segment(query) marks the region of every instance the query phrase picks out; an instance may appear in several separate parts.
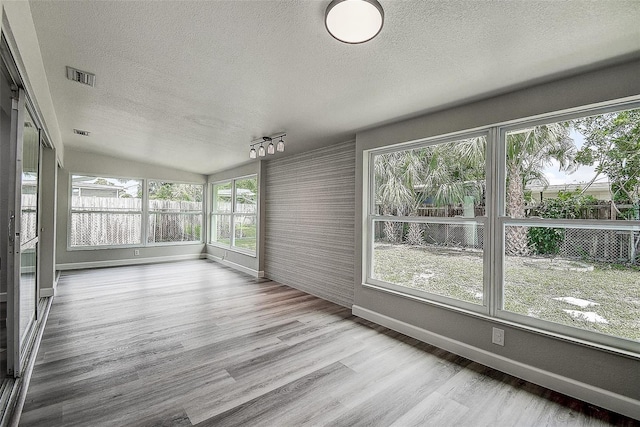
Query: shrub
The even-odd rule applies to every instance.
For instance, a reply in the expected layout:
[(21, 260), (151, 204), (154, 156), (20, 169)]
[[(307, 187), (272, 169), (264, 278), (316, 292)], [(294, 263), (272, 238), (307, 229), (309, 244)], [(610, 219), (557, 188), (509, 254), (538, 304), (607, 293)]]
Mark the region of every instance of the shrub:
[[(573, 192), (569, 191), (560, 191), (557, 198), (547, 199), (542, 202), (536, 209), (538, 215), (544, 218), (555, 218), (574, 219), (581, 218), (585, 206), (594, 205), (598, 203), (597, 199), (589, 195), (582, 195), (579, 189)], [(528, 230), (528, 241), (530, 250), (534, 253), (540, 255), (557, 255), (564, 240), (565, 234), (564, 229), (543, 227), (530, 227)]]

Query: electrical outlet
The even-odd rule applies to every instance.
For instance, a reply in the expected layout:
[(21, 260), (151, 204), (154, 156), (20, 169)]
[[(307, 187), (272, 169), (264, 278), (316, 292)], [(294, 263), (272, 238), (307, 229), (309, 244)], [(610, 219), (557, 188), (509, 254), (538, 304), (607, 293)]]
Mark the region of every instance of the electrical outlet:
[(137, 249), (135, 249), (134, 252), (134, 256), (138, 256), (140, 255), (140, 251)]
[(504, 330), (497, 328), (494, 327), (492, 331), (492, 343), (497, 345), (504, 346), (504, 341), (505, 337)]

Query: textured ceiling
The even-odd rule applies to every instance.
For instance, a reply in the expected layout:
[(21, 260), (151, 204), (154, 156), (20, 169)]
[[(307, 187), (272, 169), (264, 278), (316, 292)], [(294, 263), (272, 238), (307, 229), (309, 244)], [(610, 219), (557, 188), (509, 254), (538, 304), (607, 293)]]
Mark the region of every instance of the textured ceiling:
[[(248, 143), (259, 136), (287, 131), (287, 154), (348, 140), (357, 131), (396, 119), (491, 95), (598, 64), (612, 63), (640, 54), (640, 1), (534, 1), (380, 0), (385, 10), (385, 26), (376, 39), (361, 45), (345, 45), (332, 38), (324, 28), (323, 17), (328, 1), (155, 1), (135, 2), (87, 1), (30, 1), (30, 5), (65, 147), (148, 162), (206, 174), (248, 162)], [(97, 74), (95, 89), (66, 80), (64, 67), (68, 65)], [(91, 131), (90, 138), (73, 135), (73, 128)]]

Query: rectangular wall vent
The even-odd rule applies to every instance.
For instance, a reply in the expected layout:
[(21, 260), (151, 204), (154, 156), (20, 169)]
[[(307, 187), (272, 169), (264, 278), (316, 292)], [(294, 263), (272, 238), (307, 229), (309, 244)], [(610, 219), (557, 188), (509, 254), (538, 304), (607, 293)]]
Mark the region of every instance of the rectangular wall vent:
[(73, 129), (74, 134), (76, 134), (84, 136), (89, 136), (91, 132), (82, 130), (77, 129)]
[(95, 86), (95, 75), (87, 72), (83, 71), (68, 66), (66, 67), (67, 73), (67, 79), (84, 84), (93, 87)]

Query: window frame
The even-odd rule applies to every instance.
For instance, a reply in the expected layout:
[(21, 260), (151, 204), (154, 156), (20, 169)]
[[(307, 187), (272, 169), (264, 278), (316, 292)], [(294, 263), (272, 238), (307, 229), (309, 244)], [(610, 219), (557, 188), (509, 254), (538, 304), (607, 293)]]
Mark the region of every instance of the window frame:
[(512, 312), (504, 309), (505, 232), (506, 226), (538, 226), (581, 229), (597, 229), (618, 230), (629, 227), (640, 227), (640, 221), (630, 220), (608, 220), (529, 218), (511, 218), (506, 215), (506, 137), (508, 132), (526, 127), (539, 126), (592, 116), (640, 108), (640, 101), (619, 102), (604, 106), (587, 107), (573, 111), (550, 113), (541, 118), (531, 118), (497, 127), (498, 135), (497, 145), (498, 149), (496, 183), (498, 196), (495, 201), (494, 233), (493, 238), (498, 256), (494, 256), (494, 275), (493, 292), (495, 299), (493, 314), (496, 318), (528, 327), (569, 338), (571, 340), (579, 340), (607, 347), (640, 354), (640, 342), (595, 331), (570, 326)]
[[(489, 272), (491, 267), (489, 253), (486, 248), (483, 248), (483, 294), (482, 303), (476, 304), (446, 296), (410, 288), (373, 278), (374, 230), (376, 221), (393, 221), (405, 223), (438, 224), (458, 224), (463, 225), (474, 224), (483, 226), (483, 236), (484, 242), (489, 242), (488, 238), (490, 231), (489, 215), (490, 203), (493, 191), (490, 185), (489, 177), (492, 173), (492, 160), (488, 154), (490, 150), (490, 131), (486, 129), (460, 132), (418, 140), (407, 143), (367, 151), (364, 158), (368, 160), (365, 169), (368, 194), (362, 194), (365, 200), (366, 246), (363, 250), (364, 257), (364, 278), (363, 285), (407, 295), (411, 297), (444, 306), (453, 306), (469, 312), (489, 314), (490, 305), (488, 301), (490, 282)], [(376, 156), (396, 152), (422, 148), (454, 142), (475, 137), (486, 137), (485, 168), (486, 192), (485, 199), (486, 215), (472, 218), (442, 217), (390, 216), (376, 214), (375, 173), (374, 163)]]
[[(178, 181), (150, 178), (142, 178), (138, 177), (109, 174), (101, 174), (81, 172), (69, 172), (68, 188), (67, 219), (67, 251), (85, 251), (111, 249), (124, 249), (166, 246), (197, 245), (204, 244), (204, 236), (206, 223), (205, 218), (206, 196), (205, 183), (201, 183), (184, 181)], [(118, 179), (123, 179), (140, 181), (142, 189), (141, 207), (141, 211), (124, 211), (119, 213), (130, 214), (136, 214), (140, 213), (142, 215), (140, 227), (141, 242), (132, 244), (80, 246), (72, 246), (71, 241), (72, 219), (73, 207), (72, 209), (73, 195), (73, 176), (81, 176), (97, 178)], [(148, 181), (160, 181), (181, 184), (198, 185), (203, 187), (202, 218), (202, 229), (200, 241), (172, 242), (148, 243), (148, 217), (149, 213), (148, 198)], [(105, 211), (106, 214), (112, 211)], [(91, 211), (94, 212), (103, 212), (101, 211)]]
[[(540, 334), (636, 358), (640, 358), (640, 342), (599, 332), (574, 327), (503, 310), (504, 295), (505, 225), (552, 226), (580, 228), (618, 229), (622, 227), (640, 227), (640, 221), (523, 218), (519, 219), (506, 217), (506, 136), (507, 132), (525, 127), (542, 125), (602, 114), (640, 108), (640, 99), (618, 100), (553, 112), (492, 124), (485, 126), (367, 150), (363, 150), (362, 251), (362, 286), (427, 304), (481, 318), (497, 324), (502, 324)], [(479, 222), (477, 218), (484, 218), (485, 233), (484, 252), (484, 291), (482, 307), (459, 300), (410, 289), (381, 281), (372, 278), (374, 235), (374, 219), (389, 219), (405, 222), (450, 222), (438, 220), (421, 221), (413, 217), (393, 217), (375, 216), (375, 184), (374, 159), (376, 155), (400, 151), (442, 143), (450, 142), (483, 133), (487, 135), (486, 168), (486, 216), (467, 220), (456, 218), (464, 223)]]
[[(212, 246), (221, 248), (253, 257), (257, 257), (257, 250), (259, 242), (258, 236), (259, 222), (260, 191), (258, 174), (255, 173), (212, 182), (211, 181), (209, 193), (211, 196), (209, 221), (208, 244)], [(248, 179), (255, 179), (257, 188), (256, 207), (256, 212), (252, 213), (238, 212), (236, 205), (236, 182)], [(256, 248), (252, 250), (236, 246), (235, 243), (235, 235), (236, 217), (244, 217), (254, 217), (256, 225)], [(213, 241), (214, 223), (214, 216), (228, 216), (230, 219), (230, 241), (228, 245), (219, 242)], [(216, 202), (214, 194), (214, 187), (226, 184), (231, 184), (231, 195), (230, 210), (225, 212), (213, 210)]]
[[(146, 208), (145, 217), (146, 223), (144, 231), (145, 231), (145, 246), (151, 247), (158, 246), (170, 246), (194, 244), (204, 244), (204, 233), (206, 233), (205, 225), (206, 187), (204, 183), (196, 183), (159, 179), (150, 179), (145, 179), (145, 190), (142, 194), (146, 200), (145, 206)], [(201, 187), (202, 191), (202, 199), (200, 212), (192, 211), (184, 212), (182, 211), (174, 213), (184, 215), (201, 215), (201, 219), (200, 223), (201, 229), (199, 240), (168, 242), (149, 242), (149, 216), (153, 213), (163, 213), (163, 212), (151, 210), (149, 206), (149, 184), (151, 181), (175, 184), (188, 185), (195, 185)]]

